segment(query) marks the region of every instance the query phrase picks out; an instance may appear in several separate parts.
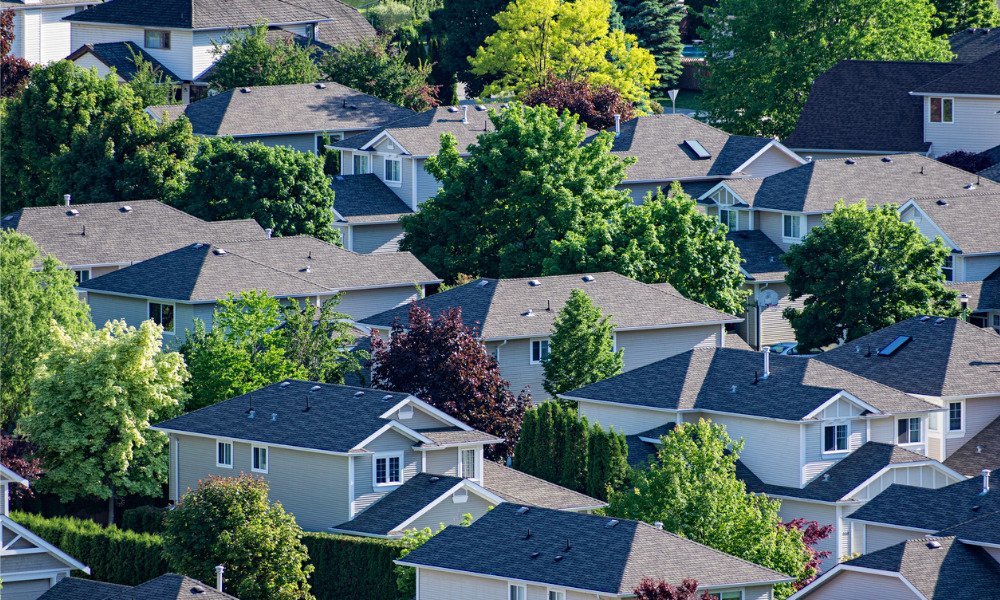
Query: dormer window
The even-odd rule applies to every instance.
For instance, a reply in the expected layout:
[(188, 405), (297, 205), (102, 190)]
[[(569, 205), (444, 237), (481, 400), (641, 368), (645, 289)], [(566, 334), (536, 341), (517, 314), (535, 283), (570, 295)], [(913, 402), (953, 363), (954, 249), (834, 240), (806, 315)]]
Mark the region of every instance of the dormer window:
[(150, 49), (170, 49), (170, 32), (161, 30), (145, 30), (145, 48)]
[(929, 120), (933, 123), (953, 123), (953, 98), (935, 98), (933, 97), (929, 99), (930, 107)]

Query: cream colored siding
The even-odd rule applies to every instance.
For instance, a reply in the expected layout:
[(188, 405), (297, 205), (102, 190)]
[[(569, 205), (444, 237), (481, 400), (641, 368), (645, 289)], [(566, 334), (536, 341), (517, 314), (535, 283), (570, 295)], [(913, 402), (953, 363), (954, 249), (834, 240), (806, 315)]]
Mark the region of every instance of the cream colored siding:
[(424, 452), (426, 459), (426, 472), (441, 475), (458, 476), (458, 451), (454, 448), (448, 448), (444, 449)]
[(970, 256), (962, 257), (963, 268), (962, 281), (981, 281), (991, 274), (1000, 267), (1000, 255), (989, 255), (987, 256)]
[(923, 537), (926, 532), (909, 529), (904, 529), (885, 527), (866, 523), (862, 524), (865, 530), (865, 544), (864, 553), (871, 553), (910, 539), (917, 539)]
[(356, 225), (352, 227), (352, 240), (350, 249), (355, 252), (363, 254), (372, 253), (397, 252), (403, 236), (403, 230), (401, 224), (395, 223), (393, 224), (365, 225)]
[(2, 596), (4, 600), (35, 600), (51, 587), (51, 580), (47, 579), (34, 579), (36, 580), (13, 581), (7, 581), (2, 584)]
[[(1000, 138), (1000, 121), (995, 116), (1000, 109), (1000, 98), (953, 98), (953, 123), (935, 123), (929, 121), (930, 97), (924, 97), (924, 142), (932, 142), (931, 155), (937, 157), (956, 150), (961, 150), (973, 153), (981, 152), (995, 146)], [(949, 97), (945, 93), (938, 97)]]
[[(781, 505), (779, 511), (779, 517), (783, 523), (797, 518), (802, 518), (808, 521), (816, 521), (821, 526), (832, 525), (839, 530), (836, 517), (836, 509), (834, 505), (799, 501), (781, 498)], [(833, 554), (829, 558), (824, 560), (821, 569), (828, 570), (837, 564), (838, 555), (837, 540), (837, 531), (829, 537), (817, 543), (815, 547), (816, 551), (829, 551)]]
[[(799, 453), (800, 433), (798, 424), (747, 418), (734, 415), (710, 414), (706, 417), (717, 423), (725, 426), (730, 437), (735, 440), (742, 437), (746, 443), (741, 458), (742, 462), (766, 483), (795, 487), (800, 487), (800, 457)], [(688, 418), (685, 414), (685, 421), (694, 420)]]
[(599, 423), (605, 430), (611, 427), (628, 435), (640, 433), (671, 422), (679, 422), (676, 412), (657, 411), (624, 405), (616, 405), (582, 402), (578, 403), (580, 414), (586, 416), (590, 424)]
[(485, 599), (507, 600), (509, 595), (506, 581), (461, 574), (419, 569), (418, 575), (419, 587), (417, 591), (417, 597), (421, 600), (456, 600)]
[(719, 346), (720, 325), (715, 325), (629, 331), (616, 332), (617, 347), (624, 350), (623, 358), (625, 372), (681, 353), (696, 347), (715, 347)]
[(15, 39), (20, 41), (21, 45), (21, 49), (24, 54), (24, 58), (29, 62), (36, 63), (40, 62), (43, 36), (42, 31), (42, 24), (43, 20), (41, 7), (20, 11), (21, 15), (21, 25), (20, 30), (15, 32)]
[[(392, 452), (403, 452), (403, 462), (401, 476), (403, 483), (418, 473), (421, 468), (421, 457), (419, 453), (413, 450), (412, 445), (416, 442), (394, 430), (388, 430), (380, 436), (366, 445), (365, 449), (373, 453)], [(355, 499), (354, 510), (356, 514), (374, 503), (387, 493), (399, 487), (397, 486), (374, 486), (372, 470), (374, 458), (372, 454), (359, 454), (354, 457)]]
[(146, 300), (141, 298), (134, 298), (104, 294), (92, 291), (87, 294), (90, 307), (92, 320), (97, 327), (103, 327), (107, 321), (122, 319), (130, 326), (137, 327), (144, 321), (148, 319), (148, 304)]
[(192, 73), (192, 32), (183, 30), (170, 30), (170, 49), (145, 48), (145, 28), (101, 24), (99, 25), (74, 23), (72, 27), (72, 48), (79, 48), (82, 44), (131, 41), (145, 50), (182, 80), (189, 80), (199, 73)]
[(842, 571), (806, 596), (809, 600), (854, 600), (859, 599), (900, 600), (915, 600), (919, 599), (902, 581), (891, 575), (880, 575), (847, 571)]
[(549, 398), (548, 393), (543, 389), (544, 373), (542, 364), (530, 364), (530, 342), (526, 339), (509, 340), (511, 341), (499, 348), (500, 355), (499, 364), (502, 376), (510, 382), (510, 390), (516, 395), (523, 389), (527, 389), (531, 392), (533, 403), (540, 403)]
[(896, 430), (895, 419), (891, 417), (869, 419), (871, 441), (876, 442), (892, 444), (896, 444)]
[(225, 30), (216, 30), (214, 31), (197, 31), (193, 33), (192, 48), (192, 70), (194, 76), (198, 76), (212, 65), (215, 61), (212, 40), (219, 41), (226, 32)]
[(847, 422), (849, 428), (848, 451), (836, 453), (823, 453), (824, 435), (825, 425), (843, 424), (841, 422), (819, 423), (809, 423), (804, 426), (806, 431), (805, 462), (803, 466), (803, 477), (806, 482), (810, 481), (840, 460), (847, 456), (865, 442), (866, 424), (862, 419), (852, 419)]
[(300, 152), (315, 153), (316, 146), (315, 137), (315, 133), (309, 133), (305, 134), (296, 134), (237, 137), (233, 140), (246, 144), (257, 142), (269, 147), (287, 147)]
[(744, 172), (753, 177), (764, 177), (790, 169), (799, 166), (800, 163), (777, 148), (771, 147), (744, 169)]
[(338, 307), (339, 311), (347, 314), (357, 320), (391, 309), (411, 301), (417, 298), (417, 291), (415, 287), (410, 285), (402, 285), (397, 287), (363, 290), (351, 290), (343, 292), (343, 297)]
[[(454, 494), (450, 494), (440, 502), (410, 524), (405, 528), (418, 530), (428, 527), (433, 531), (438, 531), (442, 523), (446, 525), (457, 525), (462, 522), (464, 513), (472, 514), (473, 521), (484, 515), (493, 504), (485, 499), (471, 492), (464, 490), (469, 495), (465, 502), (456, 503), (453, 499)], [(443, 491), (447, 489), (443, 487)]]
[(925, 218), (916, 208), (911, 206), (900, 213), (900, 220), (904, 222), (908, 222), (912, 221), (915, 225), (927, 239), (932, 240), (939, 236), (943, 238), (945, 237), (943, 233), (930, 218)]
[(25, 20), (24, 15), (25, 11), (14, 11), (13, 28), (14, 38), (11, 47), (11, 52), (13, 56), (18, 57), (25, 58), (24, 43)]
[(770, 239), (783, 250), (787, 251), (790, 248), (791, 244), (782, 241), (782, 217), (781, 213), (762, 211), (755, 211), (754, 217), (755, 221), (755, 228), (760, 230)]
[(744, 589), (744, 594), (743, 596), (744, 600), (772, 600), (773, 596), (772, 591), (773, 587), (769, 585), (767, 586), (749, 586)]
[(169, 467), (168, 474), (168, 499), (175, 500), (179, 497), (178, 492), (178, 482), (175, 475), (178, 464), (177, 460), (178, 442), (177, 437), (170, 433), (168, 440), (168, 463)]
[[(419, 158), (417, 169), (417, 191), (416, 204), (417, 206), (432, 197), (436, 195), (441, 184), (424, 168), (425, 160)], [(404, 168), (408, 166), (404, 164)]]
[[(949, 456), (984, 428), (1000, 416), (1000, 395), (986, 398), (976, 398), (966, 399), (964, 403), (965, 432), (963, 437), (957, 438), (947, 438), (947, 456)], [(947, 413), (942, 413), (942, 423), (947, 424)]]
[(670, 182), (646, 183), (629, 183), (627, 182), (615, 187), (620, 190), (628, 189), (634, 203), (640, 205), (645, 202), (647, 195), (655, 196), (659, 190), (670, 187)]
[(784, 308), (796, 308), (801, 310), (804, 304), (805, 296), (793, 301), (789, 299), (789, 286), (784, 283), (773, 283), (762, 289), (769, 289), (775, 291), (778, 295), (778, 305), (773, 307), (760, 306), (761, 348), (783, 342), (795, 341), (795, 335), (790, 322), (783, 317)]
[[(76, 48), (71, 48), (71, 24), (61, 20), (65, 17), (74, 14), (74, 7), (58, 7), (44, 8), (37, 12), (37, 19), (32, 20), (38, 24), (38, 31), (32, 31), (29, 35), (33, 42), (30, 47), (25, 47), (33, 57), (24, 57), (32, 63), (46, 63), (63, 59)], [(14, 35), (21, 35), (17, 31)]]
[(105, 267), (97, 267), (91, 268), (91, 278), (95, 278), (117, 270), (124, 267), (114, 266), (109, 266)]
[(825, 215), (812, 214), (814, 215), (806, 215), (806, 228), (802, 235), (806, 234), (814, 228), (822, 225), (822, 220)]

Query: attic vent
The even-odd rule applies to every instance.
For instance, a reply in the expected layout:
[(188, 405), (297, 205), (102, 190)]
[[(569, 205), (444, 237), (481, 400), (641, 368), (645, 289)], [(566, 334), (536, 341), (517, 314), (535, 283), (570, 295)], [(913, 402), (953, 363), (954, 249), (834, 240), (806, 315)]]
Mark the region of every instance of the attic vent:
[(695, 140), (684, 140), (684, 144), (694, 153), (698, 160), (702, 160), (711, 158), (711, 154), (707, 151), (699, 141)]
[(272, 413), (271, 416), (271, 421), (276, 421), (278, 417), (278, 414), (276, 413)]
[(489, 281), (485, 279), (481, 280), (476, 284), (480, 287), (483, 287), (489, 284)]
[(846, 165), (852, 165), (857, 164), (855, 163), (857, 162), (852, 159), (846, 159), (845, 162)]
[(971, 183), (964, 186), (964, 189), (968, 190), (972, 190), (976, 189), (976, 185)]
[(452, 113), (456, 113), (460, 111), (459, 110), (457, 106), (449, 106), (448, 109), (448, 111)]
[(476, 106), (476, 110), (482, 112), (484, 112), (488, 110), (486, 106), (481, 104), (477, 105)]
[(283, 381), (280, 385), (281, 388), (286, 388), (290, 386), (290, 382), (286, 381), (284, 383)]
[(205, 593), (205, 589), (203, 586), (197, 585), (191, 588), (191, 592), (195, 594), (200, 594)]
[(320, 385), (316, 385), (311, 387), (311, 391), (314, 392), (318, 391), (322, 388), (321, 387)]
[(318, 83), (315, 85), (316, 89), (326, 89), (327, 86), (325, 84), (321, 83)]
[(79, 214), (79, 210), (75, 209), (70, 209), (68, 212), (69, 215), (75, 216)]
[(252, 419), (255, 418), (256, 414), (256, 410), (251, 409), (248, 414), (248, 418)]
[(530, 317), (534, 317), (535, 316), (532, 309), (530, 309), (526, 312), (521, 314), (523, 315), (522, 316)]
[(937, 541), (930, 541), (926, 544), (929, 549), (937, 549), (941, 548), (941, 544)]
[(534, 559), (539, 557), (540, 556), (540, 552), (535, 552), (531, 554), (531, 558)]
[(898, 336), (893, 341), (880, 351), (878, 352), (878, 356), (888, 357), (892, 355), (911, 341), (911, 336)]
[(223, 255), (228, 254), (226, 250), (222, 248), (218, 248), (212, 251), (216, 255)]
[(303, 272), (307, 273), (311, 273), (311, 267), (312, 266), (308, 265), (302, 269), (300, 270)]
[(383, 396), (382, 400), (386, 401), (391, 399), (394, 397), (391, 395), (386, 395), (384, 396)]
[(13, 220), (13, 215), (9, 215), (3, 218), (4, 221), (9, 221)]
[(525, 506), (521, 506), (523, 507), (518, 508), (515, 514), (522, 515), (529, 511), (529, 507)]
[(194, 249), (199, 249), (203, 247), (205, 245), (201, 243), (196, 243), (192, 245), (193, 250)]
[(555, 561), (558, 562), (562, 560), (564, 556), (560, 555), (556, 555), (554, 558)]
[(926, 316), (922, 316), (919, 320), (921, 322), (926, 322), (931, 319), (929, 318), (931, 317), (924, 315)]
[(339, 175), (338, 175), (334, 177), (336, 181), (341, 182), (346, 181), (346, 180), (343, 176)]
[(616, 526), (619, 522), (617, 519), (612, 519), (607, 522), (605, 526), (607, 528), (612, 528)]
[(730, 392), (732, 393), (736, 393), (738, 389), (738, 386), (734, 384), (734, 385), (731, 386), (731, 388)]
[(935, 325), (939, 325), (943, 324), (946, 320), (945, 318), (937, 318), (935, 321)]
[(826, 473), (827, 474), (823, 474), (822, 481), (826, 482), (830, 481), (831, 477), (830, 474)]
[(534, 279), (529, 281), (529, 285), (533, 287), (536, 287), (541, 285), (541, 284), (540, 280)]
[(127, 212), (132, 212), (133, 210), (132, 206), (126, 205), (122, 207), (122, 211)]
[(893, 162), (891, 158), (889, 157), (884, 157), (880, 160), (884, 163), (891, 163)]
[(247, 87), (243, 87), (245, 88), (241, 88), (241, 92), (244, 93), (251, 93), (251, 88)]
[(940, 206), (947, 206), (948, 204), (948, 202), (947, 201), (943, 199), (938, 199), (940, 200), (937, 200), (936, 204)]
[(358, 110), (358, 106), (353, 104), (351, 105), (349, 105), (348, 108), (350, 110)]
[(581, 278), (585, 282), (591, 282), (595, 281), (595, 278), (591, 275), (586, 275)]
[(432, 476), (429, 481), (433, 483), (434, 483), (440, 480), (440, 478), (436, 476)]
[(354, 394), (354, 397), (360, 397), (364, 395), (366, 393), (363, 391), (359, 391)]

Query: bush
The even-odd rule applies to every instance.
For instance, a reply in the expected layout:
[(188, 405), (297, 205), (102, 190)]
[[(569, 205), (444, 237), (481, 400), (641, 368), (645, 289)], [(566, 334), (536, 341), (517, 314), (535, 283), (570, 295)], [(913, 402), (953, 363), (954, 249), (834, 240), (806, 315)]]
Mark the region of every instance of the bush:
[(380, 33), (390, 33), (411, 22), (414, 18), (414, 13), (413, 9), (406, 5), (392, 0), (386, 0), (369, 9), (368, 15), (377, 31)]
[(123, 514), (123, 529), (138, 533), (162, 534), (164, 530), (164, 519), (168, 509), (149, 506), (143, 506), (125, 510)]
[(937, 160), (948, 165), (974, 173), (976, 173), (992, 166), (992, 161), (984, 154), (979, 154), (968, 152), (961, 150), (956, 150), (939, 157)]
[(400, 557), (404, 547), (403, 541), (306, 532), (302, 539), (308, 550), (309, 562), (316, 567), (311, 576), (311, 591), (318, 600), (330, 600), (349, 597), (361, 600), (395, 600), (398, 596), (394, 560)]

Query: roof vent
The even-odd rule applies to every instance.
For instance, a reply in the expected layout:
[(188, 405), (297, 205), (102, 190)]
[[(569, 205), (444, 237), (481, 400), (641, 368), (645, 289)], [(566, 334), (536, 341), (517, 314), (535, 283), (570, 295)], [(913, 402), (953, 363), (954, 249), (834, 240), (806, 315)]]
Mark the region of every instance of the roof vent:
[(327, 86), (324, 84), (322, 83), (318, 83), (314, 85), (316, 89), (326, 89)]
[(284, 388), (286, 388), (290, 386), (290, 382), (288, 381), (284, 381), (286, 382), (282, 382), (279, 387)]
[(481, 279), (477, 284), (479, 287), (483, 287), (489, 284), (489, 281), (485, 279)]
[(738, 389), (738, 386), (734, 384), (735, 385), (731, 385), (731, 389), (730, 392), (732, 393), (736, 393)]
[(878, 356), (888, 357), (892, 355), (911, 341), (912, 337), (908, 336), (898, 336), (890, 343), (887, 346), (877, 353)]
[(969, 190), (975, 190), (976, 188), (975, 184), (970, 183), (965, 186), (964, 185), (964, 189)]
[(654, 527), (659, 530), (662, 530), (663, 528), (663, 522), (659, 521), (655, 521), (657, 522), (654, 522)]
[(976, 448), (976, 454), (981, 454), (983, 449), (983, 446), (981, 445), (977, 445)]
[(459, 108), (456, 106), (449, 106), (448, 109), (448, 111), (452, 113), (456, 113), (459, 112)]
[(556, 555), (554, 558), (555, 561), (558, 562), (562, 560), (564, 556), (560, 555)]
[(477, 105), (476, 106), (476, 110), (482, 112), (484, 112), (488, 110), (488, 109), (485, 105), (479, 104)]
[(241, 92), (244, 93), (249, 93), (251, 92), (251, 88), (247, 87), (243, 87), (245, 88), (241, 88)]
[(349, 105), (348, 108), (350, 110), (358, 110), (358, 106), (353, 104), (351, 105)]
[(591, 275), (584, 275), (581, 279), (585, 282), (591, 282), (595, 281), (595, 278)]
[(934, 540), (927, 542), (926, 546), (930, 549), (937, 549), (941, 548), (941, 544), (937, 541)]
[(930, 320), (930, 317), (925, 315), (925, 316), (920, 317), (919, 321), (922, 322), (926, 322)]
[(617, 519), (611, 519), (606, 523), (605, 527), (608, 528), (612, 528), (616, 526), (619, 522)]
[(122, 207), (122, 211), (127, 212), (132, 212), (133, 210), (132, 206), (126, 205)]
[(937, 200), (936, 204), (940, 206), (947, 206), (948, 204), (948, 202), (947, 201), (943, 199), (938, 199), (940, 200)]
[(333, 178), (337, 181), (340, 182), (346, 181), (345, 177), (341, 175), (337, 175)]
[(248, 414), (248, 418), (252, 419), (255, 418), (256, 414), (256, 410), (252, 409), (250, 409)]
[(773, 264), (775, 261), (776, 260), (774, 256), (769, 256), (768, 258), (768, 262)]
[(200, 594), (205, 593), (205, 589), (203, 586), (197, 585), (191, 588), (191, 592), (194, 594)]
[(684, 140), (684, 144), (694, 153), (698, 160), (702, 160), (711, 158), (711, 154), (696, 140)]
[(826, 482), (830, 481), (831, 477), (829, 473), (825, 473), (824, 475), (823, 473), (822, 481)]
[(205, 245), (201, 243), (196, 243), (192, 245), (193, 250), (194, 249), (199, 249), (203, 247)]
[(533, 279), (529, 281), (529, 285), (533, 287), (536, 287), (541, 285), (540, 281), (536, 279)]
[(386, 395), (382, 397), (383, 402), (384, 401), (390, 400), (394, 397), (391, 395)]
[(852, 159), (846, 159), (845, 162), (846, 165), (852, 165), (856, 164), (856, 161)]
[(517, 509), (516, 514), (521, 515), (525, 514), (529, 509), (529, 507), (525, 506), (521, 506), (521, 507)]
[(311, 265), (307, 265), (307, 266), (300, 270), (303, 272), (307, 273), (311, 273)]
[(522, 316), (530, 317), (534, 317), (535, 316), (532, 309), (530, 309), (526, 312), (521, 314), (523, 315)]
[(436, 476), (432, 476), (429, 481), (433, 483), (439, 481), (440, 479), (440, 477)]
[(889, 157), (883, 157), (881, 160), (881, 162), (886, 163), (891, 163), (893, 162), (891, 158)]
[(71, 208), (68, 212), (69, 215), (75, 216), (79, 214), (79, 210), (74, 208), (72, 210)]
[(531, 535), (531, 531), (529, 527), (524, 538), (526, 540), (530, 539)]
[(504, 103), (500, 105), (500, 106), (501, 109), (505, 109), (509, 108), (509, 104), (505, 103)]
[(314, 392), (318, 391), (322, 388), (321, 387), (320, 385), (316, 385), (311, 387), (311, 391)]
[(540, 556), (540, 552), (535, 552), (531, 554), (531, 558), (534, 559), (539, 557)]
[(860, 345), (855, 345), (855, 354), (859, 354), (861, 349)]
[(4, 221), (9, 221), (13, 220), (13, 215), (9, 215), (3, 218)]
[(272, 422), (277, 420), (278, 416), (278, 414), (276, 413), (272, 413), (271, 416), (271, 420)]
[(977, 512), (980, 510), (981, 506), (979, 505), (974, 505), (970, 508), (973, 512)]
[(217, 248), (212, 252), (216, 255), (223, 255), (228, 254), (226, 250), (222, 248)]
[(943, 324), (946, 320), (946, 319), (942, 317), (943, 318), (937, 318), (935, 321), (935, 325), (939, 325)]
[(364, 395), (366, 393), (363, 391), (357, 391), (359, 392), (355, 392), (354, 397), (360, 397)]

